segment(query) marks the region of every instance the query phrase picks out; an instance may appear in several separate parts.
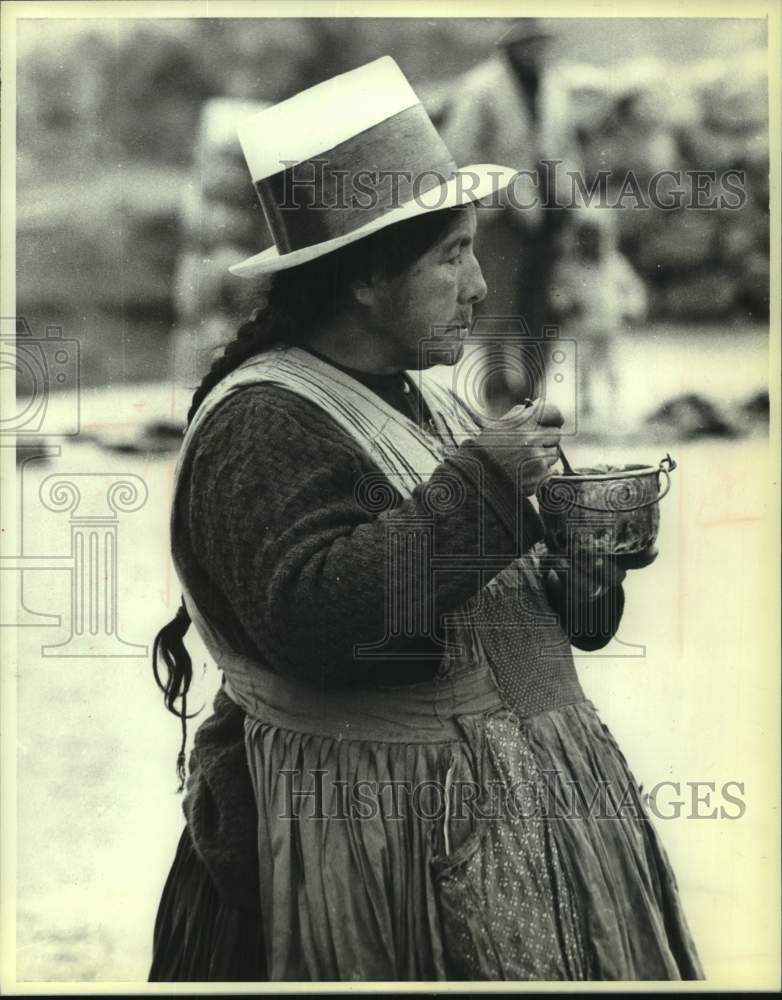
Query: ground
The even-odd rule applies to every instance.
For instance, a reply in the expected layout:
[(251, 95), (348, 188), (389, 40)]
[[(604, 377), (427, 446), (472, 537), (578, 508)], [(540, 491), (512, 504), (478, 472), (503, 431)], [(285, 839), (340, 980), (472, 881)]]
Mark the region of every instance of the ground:
[[(661, 813), (675, 814), (674, 802), (684, 802), (678, 818), (655, 820), (677, 874), (685, 907), (709, 977), (747, 985), (750, 977), (766, 982), (777, 943), (778, 910), (767, 889), (776, 883), (778, 680), (772, 665), (769, 623), (775, 621), (775, 506), (769, 485), (771, 454), (765, 434), (734, 440), (665, 444), (654, 441), (569, 443), (579, 463), (657, 461), (669, 450), (679, 462), (671, 494), (662, 502), (661, 556), (652, 567), (628, 577), (626, 614), (617, 641), (600, 654), (583, 655), (577, 662), (583, 685), (613, 732), (644, 790), (670, 780), (657, 799)], [(17, 639), (17, 977), (29, 981), (142, 981), (147, 975), (155, 910), (182, 823), (174, 766), (179, 740), (179, 725), (164, 710), (150, 673), (151, 638), (176, 607), (180, 595), (169, 564), (167, 526), (174, 458), (114, 453), (59, 438), (60, 454), (22, 466), (24, 556), (67, 556), (74, 517), (98, 510), (45, 509), (40, 484), (56, 472), (79, 484), (83, 499), (94, 486), (104, 497), (108, 477), (139, 476), (147, 490), (137, 510), (117, 515), (118, 636), (144, 649), (114, 648), (134, 655), (42, 656), (42, 647), (68, 638), (71, 572), (51, 568), (23, 574), (24, 626), (4, 633)], [(727, 400), (744, 398), (768, 381), (762, 336), (739, 340), (691, 334), (684, 339), (639, 338), (627, 349), (636, 377), (628, 383), (637, 418), (664, 395), (699, 387)], [(182, 415), (169, 387), (151, 384), (83, 393), (82, 426), (123, 426), (150, 418)], [(208, 700), (216, 682), (214, 671), (205, 670), (190, 704)], [(31, 617), (33, 612), (62, 616), (46, 624)], [(192, 642), (197, 675), (204, 660)], [(64, 397), (53, 404), (52, 413), (71, 404)], [(101, 522), (90, 521), (88, 531), (102, 531)]]

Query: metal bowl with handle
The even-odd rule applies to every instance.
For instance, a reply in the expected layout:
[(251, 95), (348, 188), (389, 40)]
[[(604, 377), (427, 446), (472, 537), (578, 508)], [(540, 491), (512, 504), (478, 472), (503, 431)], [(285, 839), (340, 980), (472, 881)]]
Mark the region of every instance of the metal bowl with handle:
[(577, 548), (587, 548), (606, 555), (619, 555), (642, 552), (656, 540), (660, 521), (659, 503), (671, 489), (671, 475), (677, 463), (668, 454), (656, 466), (642, 465), (606, 466), (571, 470), (571, 474), (551, 474), (538, 486), (537, 495), (540, 513), (545, 527), (547, 544), (552, 551), (563, 552)]

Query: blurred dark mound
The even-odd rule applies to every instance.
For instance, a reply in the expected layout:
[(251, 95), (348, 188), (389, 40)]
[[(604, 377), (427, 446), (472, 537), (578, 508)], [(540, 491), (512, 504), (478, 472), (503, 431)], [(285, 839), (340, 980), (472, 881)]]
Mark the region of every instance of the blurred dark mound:
[(697, 393), (687, 393), (673, 398), (665, 402), (647, 418), (646, 425), (655, 435), (666, 439), (686, 441), (704, 437), (717, 437), (730, 438), (736, 436), (741, 432), (712, 401)]

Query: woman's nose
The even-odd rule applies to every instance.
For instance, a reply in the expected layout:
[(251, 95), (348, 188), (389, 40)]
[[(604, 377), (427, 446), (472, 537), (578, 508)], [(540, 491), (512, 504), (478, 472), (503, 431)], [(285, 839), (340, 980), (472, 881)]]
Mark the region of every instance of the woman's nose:
[(487, 286), (484, 279), (480, 265), (474, 254), (471, 254), (471, 260), (466, 272), (462, 295), (460, 298), (460, 302), (474, 304), (482, 301), (486, 298), (487, 292)]

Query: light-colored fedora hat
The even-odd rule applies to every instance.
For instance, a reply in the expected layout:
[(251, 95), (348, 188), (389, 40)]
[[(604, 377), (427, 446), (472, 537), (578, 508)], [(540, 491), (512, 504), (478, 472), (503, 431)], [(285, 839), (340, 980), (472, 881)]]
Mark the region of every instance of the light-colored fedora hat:
[(428, 212), (481, 200), (505, 189), (516, 174), (516, 169), (494, 164), (473, 164), (459, 169), (399, 66), (390, 56), (386, 56), (313, 87), (247, 118), (238, 127), (239, 139), (275, 245), (228, 268), (236, 276), (250, 278), (301, 265), (389, 226)]

